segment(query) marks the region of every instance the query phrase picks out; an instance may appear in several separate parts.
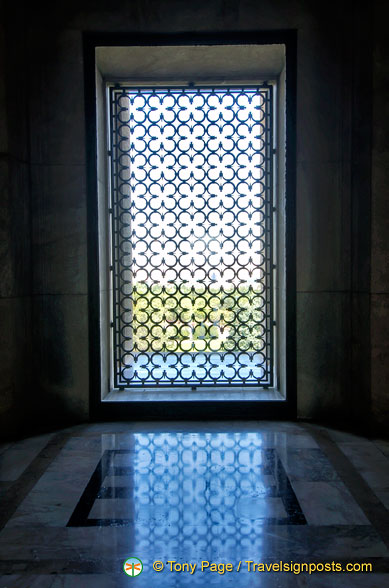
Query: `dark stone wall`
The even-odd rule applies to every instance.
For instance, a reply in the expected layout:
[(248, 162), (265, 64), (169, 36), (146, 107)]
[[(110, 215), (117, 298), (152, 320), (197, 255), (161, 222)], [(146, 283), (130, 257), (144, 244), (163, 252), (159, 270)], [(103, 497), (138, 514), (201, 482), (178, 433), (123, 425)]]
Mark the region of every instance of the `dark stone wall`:
[(374, 18), (373, 73), (374, 92), (373, 97), (372, 158), (371, 253), (371, 400), (373, 424), (387, 434), (389, 421), (389, 40), (387, 28), (389, 9), (387, 2), (381, 0), (376, 3)]
[(25, 406), (30, 407), (29, 421), (53, 424), (87, 419), (89, 410), (86, 191), (84, 93), (82, 31), (161, 32), (298, 29), (297, 110), (297, 337), (298, 415), (304, 418), (363, 424), (385, 423), (383, 412), (388, 406), (388, 345), (387, 220), (387, 131), (382, 120), (387, 104), (388, 59), (385, 32), (385, 2), (376, 2), (374, 15), (366, 3), (343, 0), (333, 4), (296, 0), (119, 0), (62, 0), (55, 3), (4, 1), (2, 6), (4, 29), (0, 46), (0, 57), (5, 63), (0, 84), (0, 111), (7, 114), (7, 130), (0, 126), (2, 179), (1, 254), (4, 277), (0, 285), (0, 310), (4, 317), (0, 345), (2, 349), (0, 417), (6, 430), (25, 425)]
[[(25, 78), (25, 53), (22, 34), (15, 30), (15, 43), (9, 43), (9, 28), (5, 25), (4, 12), (5, 6), (2, 2), (0, 21), (0, 430), (5, 434), (15, 431), (28, 420), (30, 402), (28, 389), (31, 384), (31, 293), (32, 271), (29, 176), (27, 126), (27, 93), (17, 89), (16, 84)], [(12, 116), (14, 124), (10, 124)]]

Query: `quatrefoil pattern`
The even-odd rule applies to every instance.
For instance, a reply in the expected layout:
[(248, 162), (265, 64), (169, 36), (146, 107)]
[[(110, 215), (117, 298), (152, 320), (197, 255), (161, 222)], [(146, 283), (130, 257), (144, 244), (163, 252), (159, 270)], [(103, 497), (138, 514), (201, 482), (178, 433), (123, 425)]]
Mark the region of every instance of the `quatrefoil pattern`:
[(113, 372), (115, 388), (168, 386), (241, 385), (272, 386), (273, 356), (273, 97), (272, 85), (264, 84), (256, 87), (207, 87), (133, 88), (122, 85), (113, 86), (110, 92), (110, 162), (111, 191)]

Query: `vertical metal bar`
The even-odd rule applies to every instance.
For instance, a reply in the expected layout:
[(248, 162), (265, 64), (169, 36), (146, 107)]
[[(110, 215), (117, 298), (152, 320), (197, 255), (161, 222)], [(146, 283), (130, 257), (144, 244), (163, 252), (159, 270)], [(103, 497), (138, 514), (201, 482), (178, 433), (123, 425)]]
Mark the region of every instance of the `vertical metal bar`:
[(119, 372), (118, 374), (119, 362), (118, 354), (120, 347), (120, 342), (118, 334), (118, 329), (117, 318), (118, 314), (117, 310), (119, 302), (118, 299), (118, 278), (117, 271), (118, 267), (117, 262), (117, 236), (118, 232), (117, 219), (117, 151), (116, 147), (117, 103), (117, 91), (111, 87), (110, 92), (111, 124), (110, 129), (111, 161), (111, 175), (112, 189), (111, 193), (112, 201), (112, 214), (111, 218), (112, 228), (111, 238), (112, 242), (112, 268), (113, 274), (112, 283), (113, 287), (112, 292), (113, 318), (113, 335), (114, 383), (115, 387), (119, 387)]
[(268, 166), (269, 164), (268, 177), (269, 186), (268, 193), (268, 204), (267, 202), (269, 228), (268, 239), (270, 258), (269, 262), (270, 268), (268, 289), (269, 301), (269, 354), (268, 377), (270, 386), (273, 386), (274, 362), (274, 275), (274, 271), (276, 271), (276, 267), (273, 268), (275, 260), (273, 248), (273, 193), (274, 189), (273, 150), (274, 143), (273, 134), (273, 86), (269, 85), (267, 102), (268, 108), (267, 140), (268, 148)]

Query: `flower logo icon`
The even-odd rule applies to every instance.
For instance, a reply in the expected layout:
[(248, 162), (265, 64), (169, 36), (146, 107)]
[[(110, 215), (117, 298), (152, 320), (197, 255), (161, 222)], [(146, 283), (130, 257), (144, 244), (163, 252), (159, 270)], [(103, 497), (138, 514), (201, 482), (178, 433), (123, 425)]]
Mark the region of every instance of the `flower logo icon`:
[(143, 565), (141, 560), (135, 557), (131, 557), (127, 559), (126, 559), (123, 565), (123, 569), (126, 574), (131, 577), (135, 577), (141, 573), (143, 569)]

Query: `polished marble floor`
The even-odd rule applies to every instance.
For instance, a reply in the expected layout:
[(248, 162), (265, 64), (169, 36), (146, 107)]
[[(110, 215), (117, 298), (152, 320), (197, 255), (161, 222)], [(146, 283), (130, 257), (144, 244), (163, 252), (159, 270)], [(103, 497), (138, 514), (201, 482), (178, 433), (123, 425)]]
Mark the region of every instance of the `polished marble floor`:
[[(389, 442), (367, 439), (313, 425), (283, 422), (204, 423), (111, 423), (80, 426), (0, 446), (0, 588), (26, 587), (105, 588), (128, 586), (131, 582), (142, 588), (194, 586), (275, 587), (389, 587)], [(305, 573), (248, 571), (247, 561), (270, 564), (278, 562), (360, 564), (371, 563), (373, 573)], [(132, 578), (123, 573), (123, 562), (132, 555), (143, 561), (143, 573)], [(199, 570), (202, 561), (233, 564), (234, 571), (223, 573)], [(168, 561), (198, 563), (194, 573), (171, 571)], [(164, 562), (164, 570), (156, 573), (151, 565), (157, 560)]]

